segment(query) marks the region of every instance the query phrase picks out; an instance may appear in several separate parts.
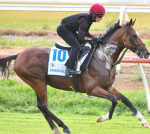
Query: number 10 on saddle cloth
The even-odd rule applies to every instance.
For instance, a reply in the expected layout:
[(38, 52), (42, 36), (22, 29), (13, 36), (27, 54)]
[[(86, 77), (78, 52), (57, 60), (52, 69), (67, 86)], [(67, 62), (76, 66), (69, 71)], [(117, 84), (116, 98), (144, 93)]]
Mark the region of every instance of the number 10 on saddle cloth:
[(48, 69), (48, 75), (54, 75), (61, 76), (65, 76), (65, 71), (66, 67), (65, 64), (69, 57), (68, 52), (67, 50), (57, 49), (59, 48), (53, 47), (52, 47), (49, 54)]

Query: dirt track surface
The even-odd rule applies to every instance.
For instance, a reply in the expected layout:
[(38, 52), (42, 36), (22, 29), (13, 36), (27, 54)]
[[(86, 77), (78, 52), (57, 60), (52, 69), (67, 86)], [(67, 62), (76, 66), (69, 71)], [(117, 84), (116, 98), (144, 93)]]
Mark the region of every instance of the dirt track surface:
[[(143, 81), (141, 79), (140, 70), (139, 72), (138, 64), (121, 63), (121, 73), (118, 73), (116, 76), (116, 82), (113, 84), (117, 87), (116, 88), (122, 91), (123, 90), (131, 90), (129, 91), (136, 90), (143, 90), (144, 88)], [(0, 49), (0, 53), (7, 54), (16, 54), (25, 50), (27, 48), (17, 47), (12, 47), (6, 46), (2, 47), (1, 45)], [(54, 39), (62, 41), (57, 35), (56, 33), (52, 32), (45, 36), (33, 35), (34, 32), (32, 32), (32, 36), (26, 35), (24, 36), (28, 39), (34, 38), (34, 40), (44, 38), (50, 39)], [(143, 66), (148, 82), (150, 88), (150, 65), (148, 64), (143, 64)], [(14, 38), (12, 39), (18, 38), (23, 35), (20, 35), (18, 36), (10, 34), (5, 37), (7, 38)], [(150, 38), (150, 33), (149, 33), (142, 31), (140, 31), (144, 33), (142, 33), (142, 37)], [(132, 52), (130, 51), (129, 50), (125, 56), (137, 56)], [(20, 82), (22, 82), (21, 78), (20, 80), (16, 75), (11, 75), (10, 78), (16, 79)], [(95, 35), (97, 35), (96, 31), (94, 34)], [(1, 31), (0, 33), (1, 35)]]
[[(0, 35), (1, 35), (5, 36), (3, 35), (16, 36), (46, 36), (55, 37), (56, 39), (60, 37), (57, 36), (57, 33), (52, 31), (46, 30), (34, 30), (30, 31), (16, 30), (11, 29), (3, 30), (5, 29), (0, 29)], [(144, 30), (140, 30), (138, 31), (142, 38), (146, 39), (150, 39), (150, 31)], [(93, 35), (98, 36), (100, 35), (98, 34), (103, 34), (102, 30), (101, 32), (91, 32)]]

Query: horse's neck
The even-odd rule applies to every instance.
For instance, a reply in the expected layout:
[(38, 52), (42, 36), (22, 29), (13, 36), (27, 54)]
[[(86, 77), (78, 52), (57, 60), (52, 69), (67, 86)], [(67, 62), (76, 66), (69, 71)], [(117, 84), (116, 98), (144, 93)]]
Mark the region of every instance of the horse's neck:
[(120, 54), (123, 49), (124, 48), (122, 48), (118, 45), (115, 43), (108, 43), (101, 45), (97, 50), (97, 54), (98, 58), (104, 61), (104, 60), (110, 63), (110, 64), (116, 62), (116, 61), (118, 58)]

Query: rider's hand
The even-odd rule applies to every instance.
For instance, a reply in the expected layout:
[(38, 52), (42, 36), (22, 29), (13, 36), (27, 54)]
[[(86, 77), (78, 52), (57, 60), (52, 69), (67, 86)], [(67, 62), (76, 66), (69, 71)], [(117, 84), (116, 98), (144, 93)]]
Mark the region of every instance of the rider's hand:
[(101, 38), (93, 37), (92, 36), (92, 40), (94, 44), (101, 43), (102, 43), (102, 42)]
[(101, 38), (97, 38), (97, 43), (102, 43), (102, 39)]

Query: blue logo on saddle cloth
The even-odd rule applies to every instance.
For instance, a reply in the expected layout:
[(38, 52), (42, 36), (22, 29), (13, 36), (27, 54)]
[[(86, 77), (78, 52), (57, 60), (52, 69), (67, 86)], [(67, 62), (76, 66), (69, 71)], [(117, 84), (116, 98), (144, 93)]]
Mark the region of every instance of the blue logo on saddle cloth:
[(63, 76), (65, 76), (65, 71), (66, 67), (65, 64), (67, 60), (69, 57), (68, 52), (65, 50), (59, 49), (55, 47), (52, 47), (49, 54), (48, 69), (48, 75)]

